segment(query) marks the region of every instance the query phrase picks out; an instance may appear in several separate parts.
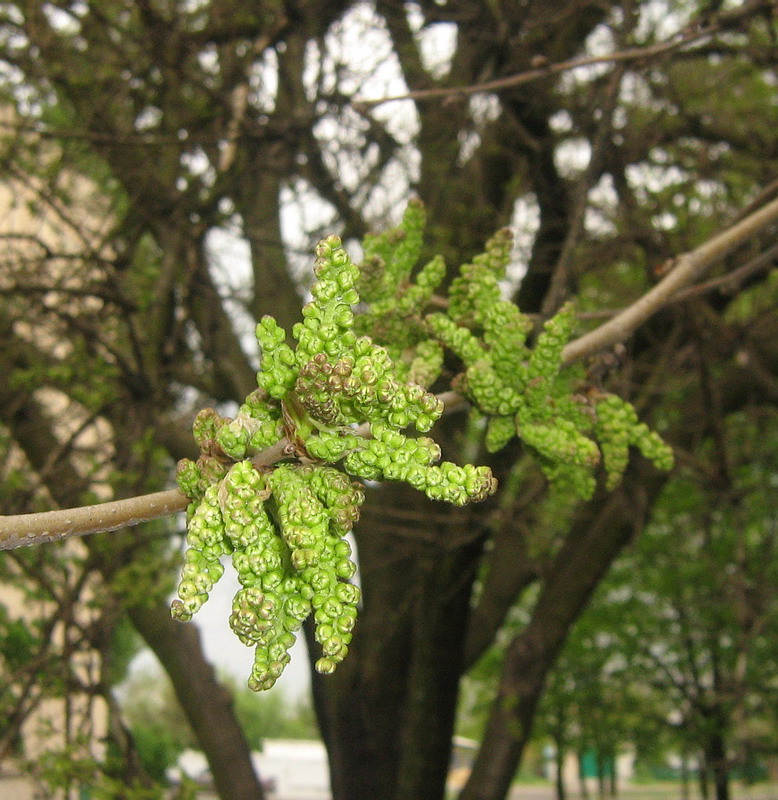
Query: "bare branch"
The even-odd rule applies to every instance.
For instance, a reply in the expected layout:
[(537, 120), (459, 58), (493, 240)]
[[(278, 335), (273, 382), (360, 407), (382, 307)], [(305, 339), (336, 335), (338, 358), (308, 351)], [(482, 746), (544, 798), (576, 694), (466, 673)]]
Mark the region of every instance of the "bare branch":
[[(185, 511), (190, 500), (177, 489), (173, 489), (140, 496), (82, 507), (11, 516), (0, 516), (0, 550), (7, 550), (19, 547), (36, 545), (90, 534), (116, 530)], [(271, 464), (289, 455), (287, 441), (283, 439), (257, 456), (252, 462), (259, 466)]]
[(189, 499), (178, 490), (170, 490), (131, 498), (76, 508), (13, 516), (0, 516), (0, 550), (12, 549), (23, 546), (36, 545), (89, 534), (115, 530), (173, 514), (185, 510)]
[(755, 0), (735, 10), (718, 15), (713, 21), (699, 26), (689, 25), (670, 40), (642, 47), (635, 47), (600, 56), (588, 56), (555, 63), (545, 63), (535, 68), (516, 74), (476, 84), (456, 87), (440, 87), (418, 90), (373, 100), (355, 101), (355, 105), (365, 109), (373, 108), (385, 103), (403, 100), (423, 101), (454, 96), (467, 96), (482, 92), (498, 92), (565, 72), (600, 64), (630, 63), (655, 58), (714, 35), (748, 17), (761, 12), (771, 4)]
[(674, 298), (675, 294), (691, 284), (715, 263), (767, 225), (778, 220), (778, 198), (761, 208), (693, 250), (678, 257), (673, 268), (659, 283), (633, 303), (607, 322), (590, 332), (569, 343), (563, 351), (563, 363), (570, 364), (626, 339), (646, 320)]

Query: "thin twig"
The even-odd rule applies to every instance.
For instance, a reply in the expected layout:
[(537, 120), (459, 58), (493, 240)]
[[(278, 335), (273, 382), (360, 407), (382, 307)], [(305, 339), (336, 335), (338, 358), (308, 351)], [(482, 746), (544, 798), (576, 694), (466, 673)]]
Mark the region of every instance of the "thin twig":
[[(31, 546), (96, 533), (112, 531), (186, 511), (189, 500), (178, 488), (144, 495), (75, 508), (9, 516), (0, 516), (0, 551), (25, 546)], [(255, 457), (252, 461), (257, 467), (269, 465), (289, 456), (287, 439), (283, 439)]]
[(544, 65), (516, 74), (476, 84), (454, 87), (439, 87), (417, 90), (372, 100), (353, 100), (355, 107), (370, 109), (386, 103), (404, 100), (422, 101), (455, 96), (467, 96), (478, 93), (504, 91), (533, 81), (582, 68), (603, 64), (627, 63), (654, 58), (718, 33), (721, 29), (762, 10), (766, 4), (762, 2), (754, 2), (720, 15), (711, 23), (698, 27), (688, 26), (672, 40), (641, 47), (635, 47), (600, 56), (587, 56)]
[(0, 516), (0, 551), (24, 546), (41, 544), (93, 533), (115, 530), (184, 511), (189, 501), (179, 490), (175, 489), (136, 497), (76, 508), (12, 516)]
[(756, 274), (772, 267), (778, 255), (778, 242), (760, 254), (733, 271), (688, 288), (677, 294), (670, 301), (674, 303), (680, 302), (696, 296), (702, 295), (713, 291), (717, 291), (724, 295), (733, 295), (739, 290), (743, 283)]
[(673, 299), (676, 293), (690, 285), (715, 263), (767, 225), (778, 220), (778, 198), (698, 247), (678, 257), (673, 268), (660, 282), (617, 315), (592, 331), (569, 343), (563, 351), (563, 362), (567, 364), (580, 360), (626, 339), (646, 320)]

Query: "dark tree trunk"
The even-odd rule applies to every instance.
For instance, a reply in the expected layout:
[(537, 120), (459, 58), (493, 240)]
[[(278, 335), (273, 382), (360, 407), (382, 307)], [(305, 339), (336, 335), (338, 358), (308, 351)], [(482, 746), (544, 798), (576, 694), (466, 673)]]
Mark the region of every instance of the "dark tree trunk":
[(716, 800), (730, 800), (729, 779), (729, 769), (726, 751), (726, 745), (722, 732), (718, 730), (713, 732), (707, 744), (705, 757), (706, 763), (712, 775)]
[(555, 782), (556, 800), (566, 800), (566, 789), (563, 772), (564, 768), (564, 763), (565, 751), (562, 736), (556, 738), (555, 745), (556, 745), (555, 762), (556, 769)]
[(611, 767), (608, 777), (608, 790), (609, 796), (614, 798), (618, 796), (618, 787), (619, 789), (616, 752), (611, 752), (609, 756)]
[(646, 504), (658, 491), (665, 479), (641, 460), (632, 467), (620, 490), (607, 497), (598, 495), (580, 516), (551, 565), (530, 621), (525, 629), (509, 646), (497, 698), (492, 709), (479, 753), (469, 780), (461, 795), (462, 800), (500, 800), (506, 796), (531, 731), (534, 715), (548, 673), (565, 641), (569, 628), (584, 608), (594, 590), (614, 559), (643, 523)]
[(349, 657), (333, 676), (314, 676), (314, 700), (329, 753), (334, 800), (407, 800), (443, 798), (450, 756), (465, 629), (475, 569), (482, 546), (481, 537), (474, 523), (468, 524), (468, 513), (431, 503), (402, 485), (382, 487), (379, 498), (370, 497), (357, 531), (365, 596)]
[(590, 795), (587, 781), (587, 777), (585, 773), (584, 765), (583, 752), (578, 752), (578, 773), (581, 795), (584, 800), (588, 800)]
[(688, 754), (684, 752), (681, 757), (681, 770), (680, 774), (681, 792), (681, 800), (689, 800), (690, 792), (690, 778)]
[(710, 795), (709, 772), (709, 766), (707, 762), (705, 754), (703, 754), (701, 760), (698, 776), (702, 800), (709, 800)]
[(597, 774), (598, 784), (598, 791), (599, 797), (603, 799), (607, 797), (609, 793), (609, 787), (612, 783), (610, 779), (613, 772), (608, 770), (609, 756), (599, 748), (596, 753)]

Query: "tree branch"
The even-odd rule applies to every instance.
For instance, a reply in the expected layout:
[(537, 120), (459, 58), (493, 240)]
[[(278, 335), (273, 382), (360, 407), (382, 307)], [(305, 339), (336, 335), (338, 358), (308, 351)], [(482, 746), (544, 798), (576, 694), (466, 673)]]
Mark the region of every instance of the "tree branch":
[[(777, 198), (695, 249), (678, 257), (674, 268), (658, 284), (628, 307), (601, 326), (569, 343), (563, 351), (563, 363), (570, 364), (624, 340), (640, 325), (671, 300), (676, 293), (688, 286), (711, 266), (764, 227), (778, 219), (778, 200)], [(88, 534), (115, 530), (184, 511), (189, 501), (182, 493), (175, 489), (127, 499), (78, 508), (10, 516), (0, 516), (0, 550), (35, 545)], [(289, 454), (285, 449), (288, 443), (282, 440), (256, 457), (253, 462), (258, 465), (272, 464)], [(438, 395), (445, 403), (447, 413), (464, 404), (464, 399), (453, 391)]]
[[(185, 511), (190, 500), (178, 488), (139, 496), (80, 507), (17, 515), (0, 516), (0, 551), (41, 544), (92, 534), (117, 530)], [(252, 463), (257, 467), (268, 466), (294, 454), (287, 439), (283, 438), (253, 458)], [(437, 395), (444, 402), (446, 414), (465, 405), (465, 399), (456, 392), (450, 391)], [(366, 437), (370, 436), (369, 424), (365, 423), (355, 430), (356, 434)]]
[(568, 365), (624, 340), (638, 327), (672, 299), (675, 294), (691, 284), (716, 262), (770, 223), (778, 220), (778, 198), (761, 208), (693, 250), (678, 257), (673, 268), (659, 283), (614, 317), (592, 331), (569, 343), (563, 351), (563, 362)]
[[(31, 546), (90, 534), (116, 530), (185, 511), (189, 502), (188, 498), (176, 488), (130, 498), (70, 509), (61, 509), (44, 512), (0, 517), (0, 550), (8, 550), (23, 546)], [(252, 460), (256, 466), (265, 466), (274, 463), (287, 455), (288, 442), (284, 438)]]
[(41, 544), (89, 534), (115, 530), (184, 511), (189, 501), (179, 490), (173, 489), (121, 500), (75, 508), (55, 510), (37, 513), (0, 517), (0, 551), (24, 546)]
[(423, 101), (454, 96), (466, 96), (483, 92), (498, 92), (561, 73), (600, 64), (640, 62), (650, 58), (655, 58), (721, 32), (748, 17), (764, 11), (770, 5), (762, 0), (755, 0), (737, 9), (720, 14), (710, 23), (697, 26), (689, 25), (671, 40), (641, 47), (635, 47), (600, 56), (587, 56), (550, 64), (544, 63), (540, 66), (523, 72), (476, 84), (456, 87), (439, 87), (424, 89), (372, 100), (355, 101), (355, 105), (365, 109), (373, 108), (385, 103), (403, 100)]

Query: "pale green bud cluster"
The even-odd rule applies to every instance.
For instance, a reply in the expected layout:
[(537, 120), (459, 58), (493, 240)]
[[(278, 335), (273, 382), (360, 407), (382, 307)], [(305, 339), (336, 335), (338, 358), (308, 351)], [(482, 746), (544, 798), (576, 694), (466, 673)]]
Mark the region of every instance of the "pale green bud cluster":
[(213, 484), (207, 489), (194, 510), (188, 523), (187, 542), (189, 546), (185, 554), (178, 590), (178, 599), (174, 600), (171, 609), (174, 617), (182, 621), (189, 621), (208, 598), (211, 589), (224, 572), (220, 560), (221, 556), (230, 553), (230, 548), (224, 535), (224, 524), (219, 503), (219, 484)]
[[(449, 302), (448, 313), (451, 319), (460, 324), (471, 327), (486, 315), (490, 307), (502, 302), (498, 281), (505, 276), (505, 271), (510, 259), (513, 237), (510, 229), (504, 228), (499, 231), (486, 243), (484, 252), (476, 256), (471, 264), (464, 264), (460, 267), (459, 274), (452, 282), (449, 292)], [(511, 303), (504, 304), (516, 309)]]
[(607, 488), (614, 488), (619, 482), (628, 462), (628, 451), (630, 446), (636, 446), (644, 456), (655, 464), (659, 469), (668, 470), (672, 468), (674, 459), (672, 450), (657, 433), (651, 431), (645, 423), (641, 423), (633, 406), (616, 395), (606, 394), (595, 402), (596, 419), (595, 427), (607, 476), (606, 482)]
[[(596, 466), (603, 460), (609, 487), (618, 483), (633, 444), (662, 469), (672, 466), (672, 451), (638, 419), (629, 402), (584, 390), (582, 371), (563, 367), (563, 352), (576, 320), (569, 304), (544, 324), (532, 346), (526, 342), (533, 326), (514, 304), (501, 298), (499, 285), (511, 254), (511, 232), (502, 230), (451, 281), (447, 299), (435, 295), (447, 275), (444, 262), (438, 256), (414, 272), (422, 251), (423, 207), (413, 201), (398, 229), (366, 239), (362, 265), (353, 264), (335, 235), (317, 245), (313, 293), (290, 337), (272, 317), (263, 317), (255, 330), (262, 354), (257, 386), (232, 419), (207, 408), (196, 417), (193, 432), (201, 453), (196, 462), (180, 461), (177, 477), (180, 488), (189, 497), (187, 547), (173, 616), (186, 621), (200, 608), (223, 571), (221, 559), (230, 554), (241, 586), (233, 601), (230, 625), (242, 642), (256, 649), (249, 686), (257, 690), (272, 687), (289, 660), (289, 650), (303, 621), (311, 614), (322, 653), (315, 666), (320, 672), (331, 673), (348, 652), (360, 599), (359, 589), (350, 582), (356, 570), (345, 536), (357, 521), (365, 491), (351, 479), (404, 481), (433, 499), (460, 505), (485, 499), (497, 489), (489, 467), (440, 462), (441, 450), (430, 437), (405, 434), (406, 427), (427, 433), (443, 412), (443, 401), (429, 390), (452, 364), (443, 360), (447, 347), (463, 366), (451, 383), (486, 419), (485, 446), (496, 452), (516, 436), (536, 452), (546, 476), (557, 491), (554, 515), (594, 492)], [(431, 305), (446, 312), (428, 313)]]
[(347, 654), (361, 594), (356, 586), (340, 581), (352, 577), (356, 567), (350, 559), (350, 546), (341, 537), (358, 518), (358, 510), (364, 496), (360, 488), (341, 485), (345, 477), (332, 468), (312, 469), (281, 465), (270, 474), (278, 509), (282, 535), (289, 549), (291, 563), (296, 575), (301, 607), (314, 610), (315, 638), (322, 646), (322, 656), (316, 663), (317, 671), (330, 674)]
[(458, 505), (485, 499), (496, 490), (496, 482), (488, 467), (476, 467), (470, 464), (461, 467), (451, 462), (436, 463), (440, 458), (440, 449), (434, 441), (426, 437), (412, 439), (384, 425), (371, 424), (373, 439), (365, 440), (362, 447), (349, 453), (344, 460), (345, 467), (351, 473), (370, 480), (397, 480), (406, 482), (432, 499), (445, 501)]
[(412, 271), (418, 261), (423, 245), (423, 235), (425, 223), (425, 212), (422, 202), (413, 198), (407, 205), (401, 224), (397, 227), (378, 234), (368, 234), (363, 240), (364, 259), (360, 266), (359, 293), (364, 302), (372, 304), (397, 296), (403, 285), (408, 282)]
[[(600, 458), (598, 446), (585, 434), (591, 427), (591, 421), (578, 398), (573, 395), (571, 381), (575, 373), (561, 370), (562, 350), (572, 331), (573, 309), (567, 305), (553, 318), (546, 322), (532, 350), (525, 343), (530, 324), (512, 304), (494, 298), (498, 288), (494, 271), (498, 256), (493, 256), (487, 265), (465, 265), (469, 280), (460, 284), (456, 307), (458, 319), (468, 320), (471, 327), (439, 312), (426, 318), (430, 331), (461, 359), (466, 369), (454, 385), (488, 417), (485, 439), (486, 448), (492, 452), (501, 449), (516, 435), (540, 454), (542, 467), (551, 481), (577, 487), (578, 496), (589, 497), (594, 489), (593, 471)], [(474, 284), (469, 294), (463, 287)]]
[[(409, 449), (388, 447), (354, 434), (354, 426), (366, 423), (402, 436), (399, 431), (412, 425), (419, 432), (427, 432), (443, 412), (443, 402), (419, 383), (402, 380), (401, 371), (431, 384), (443, 364), (442, 345), (426, 336), (400, 371), (389, 350), (366, 335), (357, 335), (352, 307), (360, 300), (356, 288), (361, 272), (351, 261), (334, 235), (319, 243), (315, 268), (317, 280), (312, 289), (313, 301), (303, 308), (304, 321), (293, 328), (297, 349), (291, 350), (280, 328), (264, 319), (257, 331), (263, 350), (262, 368), (257, 380), (270, 395), (282, 399), (289, 438), (293, 439), (301, 455), (330, 463), (343, 459), (343, 466), (350, 474), (367, 479), (405, 480), (436, 499), (448, 499), (460, 503), (481, 499), (496, 489), (492, 476), (485, 467), (463, 477), (452, 466), (415, 462), (413, 471), (405, 470), (405, 458), (411, 458)], [(422, 244), (416, 230), (424, 220), (420, 206), (413, 206), (405, 216), (411, 230), (398, 239), (394, 258), (384, 257), (380, 281), (373, 274), (372, 283), (391, 289), (401, 286), (408, 290), (404, 297), (423, 303), (442, 276), (442, 261), (437, 259), (420, 272), (414, 289), (405, 283)], [(381, 465), (396, 461), (401, 466), (385, 470)], [(373, 260), (381, 248), (374, 243)], [(462, 485), (455, 489), (453, 483), (462, 477)]]
[[(586, 499), (595, 489), (595, 469), (603, 458), (608, 476), (608, 485), (614, 485), (626, 464), (628, 443), (642, 448), (661, 468), (668, 464), (665, 445), (645, 427), (629, 427), (630, 433), (614, 437), (607, 425), (594, 424), (598, 417), (589, 394), (581, 391), (585, 384), (580, 368), (562, 368), (562, 355), (576, 319), (570, 303), (545, 323), (532, 347), (527, 344), (532, 322), (501, 295), (499, 281), (504, 278), (511, 253), (512, 237), (508, 228), (500, 231), (486, 243), (484, 252), (461, 267), (449, 286), (446, 312), (425, 313), (419, 304), (413, 308), (402, 299), (412, 294), (426, 304), (433, 294), (413, 291), (411, 255), (420, 253), (419, 227), (424, 223), (421, 211), (415, 205), (408, 210), (399, 228), (371, 240), (361, 270), (370, 305), (365, 315), (356, 319), (408, 367), (409, 376), (428, 387), (441, 375), (443, 346), (460, 358), (465, 370), (454, 378), (451, 385), (487, 417), (485, 447), (495, 453), (516, 436), (540, 455), (540, 464), (549, 480), (564, 494)], [(350, 463), (359, 462), (366, 474), (386, 474), (374, 463), (380, 463), (379, 444), (350, 456)], [(397, 261), (392, 253), (399, 243), (403, 243), (401, 258)], [(417, 274), (416, 282), (423, 284), (426, 267)], [(397, 342), (402, 354), (397, 356), (391, 342)], [(425, 330), (420, 333), (417, 321), (422, 318)], [(441, 282), (436, 275), (433, 292)], [(404, 333), (396, 332), (398, 319)]]
[[(394, 361), (398, 377), (403, 380), (410, 380), (428, 387), (441, 372), (442, 351), (439, 360), (428, 347), (420, 354), (412, 355), (417, 344), (429, 341), (423, 318), (425, 308), (445, 277), (446, 267), (442, 257), (437, 255), (412, 275), (421, 254), (425, 215), (423, 205), (418, 201), (411, 201), (406, 209), (401, 225), (383, 234), (366, 236), (364, 244), (364, 258), (359, 267), (361, 277), (358, 286), (361, 298), (369, 305), (355, 319), (356, 331), (366, 334), (386, 347)], [(417, 357), (416, 370), (412, 373), (412, 363)]]
[[(294, 326), (292, 341), (272, 317), (264, 317), (255, 330), (263, 359), (257, 378), (259, 388), (248, 396), (233, 419), (208, 408), (198, 414), (192, 430), (201, 452), (197, 461), (180, 461), (177, 476), (180, 488), (190, 499), (186, 555), (173, 615), (184, 622), (199, 610), (223, 570), (220, 558), (230, 554), (241, 586), (233, 601), (230, 625), (242, 642), (256, 649), (249, 686), (256, 690), (271, 688), (289, 661), (289, 650), (304, 619), (313, 614), (316, 639), (323, 651), (315, 666), (323, 673), (332, 672), (348, 652), (361, 595), (351, 582), (356, 570), (345, 536), (357, 521), (365, 491), (349, 477), (405, 481), (434, 499), (460, 504), (485, 499), (497, 486), (489, 468), (440, 462), (440, 449), (430, 438), (406, 436), (401, 430), (412, 425), (418, 432), (428, 431), (443, 412), (443, 402), (424, 388), (435, 380), (443, 364), (442, 344), (430, 338), (419, 311), (444, 276), (443, 260), (434, 258), (410, 283), (407, 279), (420, 251), (423, 211), (416, 205), (405, 215), (410, 231), (392, 244), (375, 242), (370, 262), (382, 265), (372, 277), (373, 285), (401, 292), (396, 321), (414, 320), (413, 346), (398, 368), (390, 350), (355, 329), (354, 307), (360, 300), (356, 287), (361, 274), (333, 235), (317, 246), (312, 301), (303, 308), (303, 321)], [(292, 461), (272, 464), (265, 460), (267, 452), (275, 453), (271, 461), (291, 457)], [(330, 465), (341, 460), (345, 473)], [(391, 316), (388, 304), (378, 316)]]
[(193, 424), (193, 435), (202, 453), (196, 462), (186, 459), (179, 462), (177, 469), (177, 481), (181, 491), (193, 500), (199, 500), (210, 485), (223, 478), (232, 462), (255, 456), (279, 440), (283, 435), (281, 408), (267, 403), (268, 395), (260, 388), (249, 395), (239, 409), (235, 418), (223, 417), (213, 408), (200, 410)]
[(444, 353), (443, 348), (437, 340), (429, 339), (420, 342), (416, 347), (408, 369), (408, 380), (426, 388), (430, 387), (442, 372)]
[(248, 461), (239, 461), (231, 467), (222, 480), (209, 486), (193, 512), (188, 528), (185, 561), (172, 616), (188, 622), (206, 600), (212, 587), (224, 571), (219, 558), (230, 553), (241, 587), (233, 600), (230, 626), (242, 642), (256, 649), (249, 686), (256, 691), (272, 687), (289, 661), (288, 651), (296, 639), (296, 632), (310, 613), (314, 614), (317, 641), (323, 646), (317, 669), (330, 673), (348, 652), (360, 597), (359, 588), (343, 581), (352, 578), (356, 570), (345, 535), (357, 520), (364, 493), (335, 468), (282, 464), (263, 473)]

